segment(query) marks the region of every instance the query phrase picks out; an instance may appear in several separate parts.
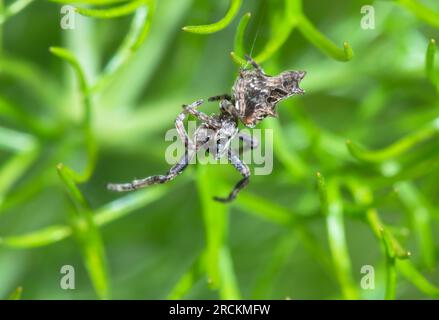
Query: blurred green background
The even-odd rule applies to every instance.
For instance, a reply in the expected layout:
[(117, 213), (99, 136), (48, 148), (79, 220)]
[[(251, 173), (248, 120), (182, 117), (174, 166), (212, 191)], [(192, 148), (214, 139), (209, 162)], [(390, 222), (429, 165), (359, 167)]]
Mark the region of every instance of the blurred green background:
[[(223, 0), (69, 1), (75, 7), (92, 9), (75, 14), (75, 29), (60, 28), (62, 1), (0, 1), (1, 18), (0, 87), (0, 297), (5, 298), (22, 286), (22, 299), (154, 299), (177, 298), (210, 299), (256, 298), (267, 299), (429, 299), (439, 297), (438, 245), (439, 197), (439, 83), (434, 61), (439, 24), (439, 3), (434, 0), (369, 1), (304, 0), (302, 9), (299, 0), (255, 0), (231, 1)], [(128, 194), (114, 194), (105, 189), (106, 184), (166, 172), (164, 133), (172, 127), (183, 103), (229, 92), (239, 69), (229, 52), (235, 51), (238, 63), (245, 53), (251, 53), (270, 75), (286, 70), (306, 70), (308, 74), (301, 84), (307, 93), (279, 104), (279, 119), (266, 120), (261, 127), (275, 129), (274, 168), (270, 176), (253, 176), (249, 185), (230, 206), (211, 201), (213, 195), (225, 195), (240, 177), (230, 165), (191, 166), (173, 182)], [(75, 267), (75, 290), (62, 290), (60, 285), (62, 265)], [(361, 29), (361, 7), (373, 4), (376, 29)], [(374, 289), (362, 289), (362, 266), (374, 267)], [(226, 17), (221, 23), (200, 30), (205, 34), (181, 31), (183, 26), (209, 24)], [(215, 112), (219, 106), (213, 103), (202, 107), (206, 112)]]

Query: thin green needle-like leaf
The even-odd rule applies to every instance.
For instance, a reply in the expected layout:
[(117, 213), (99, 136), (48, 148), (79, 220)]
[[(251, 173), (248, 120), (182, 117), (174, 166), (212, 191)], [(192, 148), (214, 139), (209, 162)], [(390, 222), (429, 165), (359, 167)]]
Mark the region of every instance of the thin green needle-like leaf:
[(397, 274), (395, 265), (396, 261), (395, 253), (393, 249), (392, 239), (390, 234), (384, 227), (381, 231), (382, 236), (382, 240), (386, 254), (386, 281), (385, 300), (396, 300), (396, 294)]
[(337, 277), (344, 297), (346, 299), (356, 299), (358, 295), (352, 276), (352, 265), (346, 241), (342, 202), (337, 185), (335, 181), (330, 181), (327, 185), (321, 173), (317, 173), (317, 181), (323, 214), (326, 216), (328, 237), (329, 244)]
[(429, 282), (416, 268), (411, 261), (407, 260), (397, 260), (396, 264), (397, 268), (405, 278), (409, 281), (415, 286), (422, 292), (427, 295), (433, 298), (439, 298), (439, 287)]
[(151, 1), (149, 0), (134, 0), (136, 1), (131, 1), (123, 5), (116, 7), (112, 8), (100, 9), (76, 8), (76, 11), (80, 14), (86, 16), (103, 19), (110, 19), (123, 16), (130, 14), (136, 10), (140, 6)]
[(11, 17), (17, 14), (27, 7), (27, 6), (33, 2), (35, 1), (33, 0), (17, 0), (2, 10), (2, 14), (0, 16), (0, 25), (4, 23)]
[[(366, 220), (376, 238), (380, 241), (386, 264), (386, 275), (385, 298), (388, 299), (396, 299), (396, 286), (397, 276), (395, 268), (395, 264), (403, 259), (407, 259), (410, 255), (410, 252), (406, 251), (394, 236), (388, 229), (381, 220), (376, 209), (374, 208), (370, 208), (366, 210)], [(373, 201), (373, 195), (369, 187), (356, 180), (352, 180), (347, 184), (353, 194), (356, 202), (360, 205), (369, 206)]]
[(431, 82), (435, 84), (436, 82), (435, 69), (434, 71), (435, 64), (436, 44), (436, 43), (435, 39), (431, 39), (429, 42), (428, 47), (426, 53), (426, 57), (425, 62), (426, 60), (425, 66), (427, 77)]
[(407, 135), (384, 149), (372, 151), (368, 151), (349, 140), (346, 142), (348, 149), (353, 156), (359, 160), (366, 162), (382, 162), (396, 157), (409, 150), (421, 142), (434, 137), (439, 133), (439, 119), (435, 119), (434, 121), (420, 129)]
[(252, 295), (252, 299), (266, 299), (269, 297), (273, 287), (283, 268), (286, 264), (289, 258), (293, 253), (294, 249), (298, 246), (299, 242), (295, 234), (291, 233), (284, 237), (279, 240), (274, 249), (273, 253), (267, 261), (267, 265), (266, 269), (261, 272), (257, 279), (255, 288)]
[(410, 215), (410, 218), (424, 264), (431, 270), (433, 270), (436, 264), (434, 241), (431, 228), (432, 224), (432, 218), (431, 209), (426, 203), (426, 201), (422, 195), (418, 192), (413, 184), (409, 182), (402, 182), (395, 185), (398, 191), (398, 195), (401, 201), (407, 208)]
[(8, 297), (8, 300), (20, 300), (22, 295), (23, 288), (21, 287), (17, 287), (13, 293)]
[(315, 27), (305, 16), (301, 16), (299, 22), (297, 26), (300, 31), (304, 37), (323, 52), (335, 59), (342, 62), (348, 61), (352, 59), (354, 54), (352, 49), (348, 42), (343, 42), (343, 49), (338, 48), (333, 42), (328, 39), (321, 33)]
[(15, 155), (0, 167), (0, 207), (4, 201), (7, 193), (18, 179), (20, 178), (35, 161), (39, 153), (39, 149), (36, 147), (28, 151), (20, 153)]
[(217, 22), (212, 24), (206, 25), (190, 26), (186, 26), (182, 28), (183, 31), (200, 34), (209, 34), (217, 32), (227, 27), (233, 19), (237, 14), (242, 4), (242, 0), (231, 0), (230, 7), (224, 18)]
[[(130, 194), (113, 201), (97, 210), (93, 217), (96, 225), (100, 227), (117, 220), (136, 210), (149, 204), (159, 199), (167, 193), (169, 188), (162, 186), (155, 187), (157, 188), (141, 190), (138, 192)], [(65, 225), (54, 225), (27, 234), (15, 236), (11, 236), (0, 238), (0, 246), (3, 246), (18, 249), (34, 248), (49, 245), (61, 241), (72, 235), (72, 230), (71, 226)]]
[(99, 6), (104, 5), (108, 5), (112, 4), (117, 3), (132, 1), (133, 0), (49, 0), (49, 1), (58, 3), (75, 4), (80, 4), (95, 5)]
[(205, 165), (197, 167), (197, 185), (203, 210), (203, 215), (206, 232), (206, 267), (209, 283), (212, 289), (219, 289), (222, 299), (239, 299), (239, 292), (226, 242), (228, 227), (228, 206), (213, 200), (214, 197), (219, 195), (218, 192), (225, 192), (223, 187), (218, 185), (216, 181), (221, 179), (212, 179), (215, 173), (211, 167)]
[(110, 294), (108, 275), (104, 245), (100, 233), (93, 218), (92, 211), (86, 200), (76, 185), (69, 172), (60, 164), (57, 169), (60, 177), (64, 183), (67, 191), (75, 207), (74, 214), (71, 215), (70, 222), (74, 234), (81, 248), (85, 265), (96, 292), (101, 299), (108, 299)]
[(202, 276), (205, 270), (205, 253), (203, 252), (196, 260), (189, 269), (180, 279), (171, 291), (167, 298), (173, 300), (179, 300), (184, 298)]
[(17, 153), (10, 157), (0, 168), (0, 209), (4, 201), (7, 193), (20, 177), (22, 177), (27, 170), (35, 161), (39, 153), (39, 148), (37, 142), (31, 136), (0, 127), (0, 147)]
[(244, 42), (245, 32), (248, 24), (251, 17), (251, 13), (249, 12), (244, 15), (241, 19), (238, 26), (235, 36), (234, 43), (234, 53), (237, 55), (242, 57), (246, 53), (245, 48)]
[[(269, 40), (261, 51), (254, 58), (255, 62), (262, 63), (271, 57), (282, 47), (298, 22), (298, 18), (301, 14), (301, 2), (298, 0), (285, 0), (285, 7), (281, 18), (275, 17), (272, 18), (271, 36)], [(235, 51), (231, 52), (232, 60), (242, 67), (248, 64), (246, 60), (243, 57), (245, 52), (241, 52), (241, 49), (236, 44), (236, 38), (243, 37), (242, 33), (244, 33), (245, 25), (241, 26), (240, 23), (235, 37)]]
[(220, 298), (226, 300), (234, 300), (241, 299), (241, 295), (240, 292), (234, 269), (233, 262), (230, 250), (228, 246), (223, 246), (220, 251), (219, 267), (222, 285), (220, 287)]
[(429, 8), (420, 2), (416, 0), (394, 0), (398, 3), (412, 12), (420, 19), (424, 21), (434, 27), (439, 28), (439, 13), (437, 13), (433, 11)]
[(144, 42), (148, 35), (150, 30), (152, 20), (155, 10), (156, 3), (155, 0), (149, 0), (147, 6), (142, 6), (137, 9), (131, 24), (130, 30), (125, 38), (123, 43), (108, 63), (103, 72), (90, 90), (95, 91), (102, 89), (121, 68), (125, 65)]
[(285, 208), (278, 205), (265, 199), (251, 194), (246, 192), (239, 195), (239, 196), (236, 200), (235, 205), (243, 210), (248, 211), (252, 211), (255, 215), (260, 216), (268, 221), (278, 224), (287, 226), (292, 224), (295, 218), (294, 213)]
[(89, 89), (85, 75), (76, 57), (69, 51), (63, 48), (55, 47), (51, 47), (50, 52), (68, 62), (74, 69), (78, 79), (81, 93), (83, 98), (83, 106), (84, 104), (82, 124), (85, 142), (86, 142), (86, 149), (88, 158), (86, 167), (82, 175), (67, 167), (63, 166), (63, 171), (69, 174), (69, 176), (79, 183), (87, 181), (93, 173), (97, 159), (97, 145), (95, 137), (92, 131), (92, 123), (91, 125), (92, 112), (91, 99), (89, 93)]

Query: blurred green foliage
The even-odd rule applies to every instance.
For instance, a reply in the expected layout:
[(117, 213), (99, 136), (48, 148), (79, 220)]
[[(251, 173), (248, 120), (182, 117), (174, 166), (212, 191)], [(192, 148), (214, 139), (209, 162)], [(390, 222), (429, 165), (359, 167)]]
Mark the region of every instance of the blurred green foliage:
[[(218, 1), (186, 0), (86, 0), (64, 1), (0, 0), (0, 253), (0, 297), (15, 299), (77, 299), (82, 298), (149, 299), (167, 298), (376, 299), (437, 298), (439, 294), (438, 246), (439, 196), (439, 88), (436, 47), (439, 23), (439, 4), (435, 0), (355, 1), (290, 0)], [(303, 83), (306, 95), (285, 101), (279, 106), (280, 118), (265, 121), (261, 127), (274, 129), (274, 170), (270, 176), (252, 176), (250, 185), (230, 207), (213, 201), (212, 196), (228, 193), (238, 176), (231, 166), (192, 166), (174, 182), (122, 195), (108, 192), (104, 187), (108, 181), (123, 181), (167, 171), (163, 155), (168, 143), (163, 138), (183, 104), (204, 97), (229, 92), (245, 53), (250, 54), (271, 74), (293, 69), (308, 71)], [(61, 266), (72, 265), (76, 271), (76, 290), (60, 289)], [(68, 3), (76, 7), (75, 29), (60, 28), (61, 7)], [(376, 28), (361, 29), (362, 6), (374, 5)], [(363, 265), (375, 267), (375, 290), (366, 290), (361, 287)], [(218, 106), (202, 107), (212, 113)]]

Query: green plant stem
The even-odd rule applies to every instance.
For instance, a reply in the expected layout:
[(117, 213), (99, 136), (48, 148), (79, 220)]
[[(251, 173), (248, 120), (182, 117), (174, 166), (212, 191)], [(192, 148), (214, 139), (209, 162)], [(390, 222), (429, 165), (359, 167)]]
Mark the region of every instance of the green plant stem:
[(240, 8), (242, 4), (242, 0), (231, 0), (229, 9), (226, 14), (222, 19), (215, 23), (206, 25), (190, 26), (186, 26), (182, 28), (183, 31), (200, 34), (209, 34), (217, 32), (227, 27), (238, 13)]
[(408, 151), (421, 142), (434, 137), (439, 133), (439, 119), (435, 119), (435, 120), (418, 130), (409, 134), (387, 147), (380, 150), (370, 151), (360, 147), (349, 140), (346, 143), (351, 155), (361, 161), (374, 163), (381, 162), (397, 157), (403, 153)]
[(246, 54), (244, 42), (245, 32), (248, 24), (251, 17), (251, 12), (244, 14), (240, 21), (235, 35), (234, 44), (234, 53), (240, 57), (244, 56), (245, 52)]
[(239, 299), (240, 295), (238, 286), (232, 264), (230, 253), (226, 242), (228, 226), (228, 206), (213, 200), (219, 190), (217, 180), (212, 177), (216, 176), (211, 167), (206, 165), (197, 167), (197, 185), (203, 212), (206, 234), (206, 270), (208, 277), (208, 283), (212, 289), (219, 289), (221, 299)]
[(122, 5), (117, 7), (112, 8), (100, 9), (95, 9), (81, 8), (77, 7), (76, 10), (79, 14), (86, 16), (91, 17), (102, 19), (110, 19), (123, 16), (130, 14), (136, 10), (140, 6), (150, 2), (149, 0), (134, 0)]
[(180, 279), (171, 291), (167, 298), (171, 300), (179, 300), (184, 298), (193, 287), (200, 278), (204, 275), (205, 267), (205, 262), (206, 256), (204, 251), (196, 260), (191, 266), (187, 272), (183, 274)]
[(436, 43), (435, 39), (431, 39), (429, 42), (426, 53), (426, 57), (425, 62), (426, 60), (425, 66), (427, 77), (432, 83), (435, 83), (436, 81), (434, 72), (435, 62), (436, 47)]
[(352, 265), (346, 241), (343, 212), (343, 208), (338, 188), (338, 184), (333, 180), (328, 183), (326, 183), (321, 173), (317, 173), (317, 181), (321, 204), (322, 211), (326, 218), (327, 224), (328, 239), (334, 265), (334, 270), (336, 270), (336, 275), (342, 291), (343, 297), (346, 299), (357, 299), (358, 295), (352, 276)]
[(22, 287), (17, 287), (14, 291), (8, 298), (8, 300), (20, 300), (22, 295), (22, 291), (23, 291)]
[(437, 13), (433, 11), (429, 8), (418, 1), (416, 0), (394, 0), (399, 4), (415, 14), (417, 17), (427, 23), (436, 28), (439, 28), (439, 13)]
[[(168, 188), (164, 186), (158, 186), (155, 188), (142, 190), (134, 194), (127, 195), (111, 202), (99, 209), (95, 210), (93, 217), (95, 224), (100, 227), (124, 217), (130, 213), (143, 207), (159, 199), (167, 193)], [(27, 249), (40, 247), (50, 245), (56, 243), (65, 239), (72, 235), (72, 227), (68, 225), (52, 225), (36, 231), (21, 235), (4, 237), (0, 239), (0, 246), (17, 249)]]
[(301, 32), (303, 36), (315, 46), (328, 55), (336, 60), (344, 62), (348, 61), (352, 59), (354, 54), (352, 49), (348, 42), (343, 42), (343, 49), (339, 49), (336, 45), (329, 40), (315, 28), (309, 20), (305, 16), (301, 16), (299, 22), (297, 26)]
[(145, 5), (143, 5), (137, 9), (132, 21), (130, 29), (121, 46), (113, 56), (104, 69), (103, 73), (99, 77), (97, 81), (93, 85), (90, 90), (93, 92), (100, 90), (104, 87), (131, 58), (138, 50), (148, 36), (151, 26), (152, 19), (154, 15), (156, 4), (156, 0), (150, 0), (146, 1), (143, 1)]
[(98, 228), (94, 220), (91, 208), (71, 177), (69, 172), (62, 165), (58, 165), (58, 173), (65, 186), (75, 208), (74, 213), (70, 215), (70, 223), (74, 235), (80, 245), (83, 256), (84, 262), (96, 292), (101, 299), (109, 299), (110, 295), (110, 291), (104, 245)]
[(4, 24), (9, 18), (19, 13), (20, 12), (33, 2), (35, 0), (16, 0), (11, 4), (3, 9), (3, 3), (0, 18), (0, 25)]
[(434, 241), (431, 228), (432, 224), (432, 218), (431, 207), (426, 202), (425, 198), (418, 192), (413, 184), (409, 182), (399, 182), (396, 186), (400, 200), (405, 205), (408, 210), (413, 228), (420, 250), (423, 261), (426, 267), (433, 271), (436, 264), (435, 250)]
[(86, 167), (83, 173), (79, 174), (68, 167), (63, 166), (63, 170), (70, 178), (79, 183), (85, 182), (89, 179), (93, 172), (97, 161), (97, 144), (92, 128), (92, 104), (88, 85), (83, 71), (77, 59), (71, 52), (66, 49), (57, 47), (51, 47), (50, 52), (55, 55), (68, 62), (73, 67), (78, 79), (80, 91), (82, 95), (83, 111), (82, 127), (84, 136), (84, 140), (86, 144), (86, 149), (88, 158)]
[[(381, 220), (377, 211), (375, 208), (368, 208), (365, 213), (365, 219), (369, 225), (373, 233), (380, 242), (385, 259), (386, 265), (386, 276), (385, 299), (396, 299), (396, 283), (397, 279), (396, 266), (397, 261), (400, 260), (409, 258), (410, 252), (406, 251)], [(360, 182), (355, 180), (350, 180), (348, 186), (354, 197), (355, 201), (362, 205), (367, 205), (373, 202), (373, 194), (369, 188)]]

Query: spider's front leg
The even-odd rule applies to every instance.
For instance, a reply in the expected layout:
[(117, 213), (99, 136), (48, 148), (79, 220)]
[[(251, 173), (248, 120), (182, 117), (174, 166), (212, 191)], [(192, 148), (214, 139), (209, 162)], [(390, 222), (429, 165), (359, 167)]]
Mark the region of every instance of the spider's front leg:
[(235, 186), (233, 190), (230, 193), (227, 198), (215, 197), (214, 196), (214, 200), (225, 203), (233, 201), (241, 190), (248, 185), (249, 181), (250, 173), (250, 171), (247, 165), (239, 159), (239, 157), (237, 154), (230, 150), (229, 155), (229, 159), (234, 167), (240, 172), (243, 177)]
[(247, 55), (245, 55), (245, 58), (247, 61), (249, 63), (256, 69), (261, 73), (264, 75), (265, 75), (265, 73), (261, 66), (254, 60), (249, 56)]
[(183, 172), (184, 169), (187, 168), (188, 164), (199, 148), (189, 138), (185, 129), (183, 122), (187, 114), (185, 110), (176, 117), (175, 126), (178, 133), (185, 146), (185, 152), (184, 156), (180, 159), (178, 163), (171, 168), (166, 175), (157, 175), (148, 177), (144, 179), (135, 180), (129, 183), (115, 184), (111, 183), (107, 185), (107, 188), (112, 191), (123, 192), (136, 190), (150, 185), (156, 184), (160, 184), (165, 183), (173, 179), (178, 175)]

